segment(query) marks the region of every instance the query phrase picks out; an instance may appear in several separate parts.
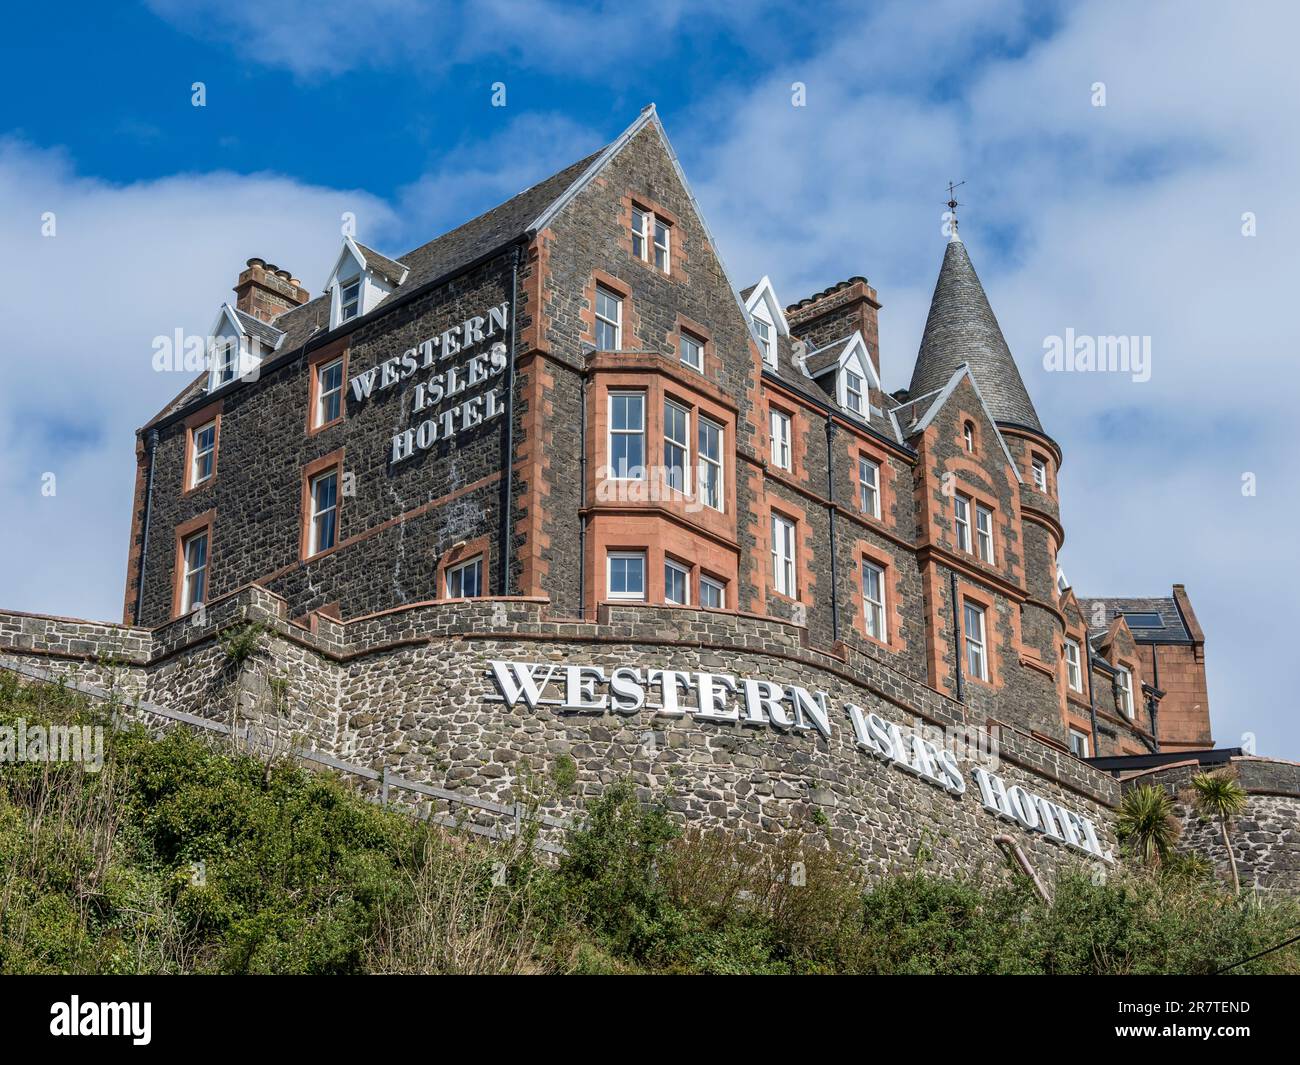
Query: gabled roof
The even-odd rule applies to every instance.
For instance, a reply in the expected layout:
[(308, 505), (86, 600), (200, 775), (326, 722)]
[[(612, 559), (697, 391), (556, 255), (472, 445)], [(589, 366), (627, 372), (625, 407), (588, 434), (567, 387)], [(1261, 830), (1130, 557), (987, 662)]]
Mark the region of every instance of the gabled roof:
[(245, 335), (257, 340), (271, 351), (277, 350), (286, 335), (278, 328), (255, 317), (235, 308), (230, 308), (238, 321)]
[(359, 242), (353, 242), (362, 255), (365, 267), (378, 274), (396, 286), (402, 284), (409, 272), (409, 268), (404, 264), (389, 258)]
[(831, 371), (845, 367), (851, 362), (855, 363), (861, 376), (876, 390), (881, 390), (881, 383), (860, 330), (852, 334), (839, 338), (804, 356), (803, 367), (811, 378), (816, 379)]
[[(546, 227), (644, 127), (654, 128), (705, 234), (706, 244), (714, 251), (740, 314), (747, 319), (747, 312), (721, 258), (716, 242), (652, 103), (615, 141), (479, 216), (402, 256), (401, 261), (383, 259), (409, 271), (397, 289), (384, 300), (385, 304), (422, 285), (457, 273), (490, 252), (505, 248), (512, 240), (530, 237)], [(282, 351), (291, 352), (311, 337), (330, 328), (331, 294), (328, 290), (319, 297), (276, 317), (275, 326), (284, 332)], [(199, 393), (205, 374), (148, 424), (153, 424), (182, 407)], [(782, 326), (789, 332), (778, 304)], [(369, 262), (370, 249), (362, 252)]]
[(766, 275), (756, 284), (741, 292), (745, 311), (751, 315), (760, 304), (764, 305), (779, 335), (790, 336), (790, 329), (781, 304), (776, 295), (770, 278)]
[(1095, 648), (1113, 662), (1113, 658), (1108, 653), (1122, 637), (1127, 637), (1127, 642), (1134, 644), (1132, 633), (1127, 624), (1123, 614), (1115, 614), (1105, 628), (1095, 635), (1090, 631), (1089, 640), (1094, 644)]
[(234, 307), (228, 302), (222, 304), (209, 335), (215, 337), (223, 333), (223, 322), (229, 322), (235, 332), (245, 337), (256, 340), (262, 347), (269, 351), (275, 351), (283, 341), (284, 333), (275, 327)]
[[(382, 258), (407, 272), (398, 291), (412, 289), (469, 265), (482, 254), (508, 243), (511, 238), (523, 236), (539, 210), (569, 188), (597, 153), (571, 165), (486, 212), (401, 256), (400, 260)], [(330, 297), (328, 291), (308, 303), (285, 312), (275, 319), (275, 325), (286, 332), (285, 350), (291, 350), (321, 328), (328, 328)], [(372, 252), (358, 244), (368, 263)]]
[(996, 420), (969, 366), (963, 363), (953, 373), (944, 386), (936, 393), (920, 396), (912, 402), (919, 405), (931, 395), (934, 397), (924, 412), (910, 428), (905, 427), (906, 434), (909, 438), (926, 430), (946, 404), (963, 378), (968, 379), (989, 421), (1001, 449), (1018, 483), (1022, 481), (1019, 468), (1011, 454), (1000, 431)]
[(960, 364), (969, 364), (987, 399), (986, 404), (997, 422), (1025, 426), (1040, 433), (1044, 432), (1014, 360), (963, 242), (955, 237), (947, 244), (908, 392), (916, 397), (942, 387)]
[(742, 315), (747, 313), (720, 252), (720, 246), (713, 234), (685, 173), (659, 118), (655, 104), (649, 103), (638, 117), (616, 140), (594, 155), (570, 168), (566, 173), (577, 171), (577, 176), (568, 187), (550, 201), (525, 230), (530, 236), (547, 227), (554, 219), (638, 133), (648, 126), (655, 131), (702, 229), (708, 246), (716, 257), (724, 278)]
[[(593, 161), (603, 153), (598, 152), (567, 167), (488, 211), (402, 256), (401, 261), (380, 258), (408, 271), (395, 295), (465, 268), (486, 252), (504, 246), (513, 238), (524, 236), (538, 213), (573, 185)], [(292, 351), (314, 335), (329, 330), (331, 295), (328, 290), (306, 304), (288, 310), (276, 317), (273, 327), (261, 322), (263, 328), (276, 330), (281, 335), (275, 350)], [(205, 372), (147, 424), (151, 425), (182, 407), (203, 392), (208, 377)], [(372, 249), (361, 251), (369, 263)]]

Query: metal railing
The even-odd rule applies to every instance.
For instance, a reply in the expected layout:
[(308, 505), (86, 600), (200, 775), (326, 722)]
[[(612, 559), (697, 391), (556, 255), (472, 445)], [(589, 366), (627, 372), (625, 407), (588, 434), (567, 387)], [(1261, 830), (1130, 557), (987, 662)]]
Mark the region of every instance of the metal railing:
[[(523, 803), (502, 803), (477, 798), (403, 778), (393, 774), (386, 765), (380, 770), (352, 764), (311, 748), (293, 747), (283, 753), (297, 760), (348, 774), (379, 785), (378, 796), (366, 795), (367, 799), (388, 808), (391, 790), (413, 793), (428, 799), (492, 814), (505, 820), (505, 825), (481, 825), (462, 817), (430, 812), (421, 819), (454, 830), (465, 830), (473, 834), (500, 841), (516, 838), (522, 833), (525, 822), (563, 831), (572, 827), (572, 822), (530, 809)], [(141, 699), (122, 701), (123, 697), (56, 671), (23, 663), (0, 655), (0, 668), (34, 680), (59, 685), (90, 698), (108, 702), (118, 702), (134, 711), (150, 714), (240, 741), (249, 749), (255, 750), (252, 722), (244, 721), (242, 729)], [(560, 855), (565, 851), (559, 846), (537, 838), (533, 844), (535, 848), (549, 854)]]

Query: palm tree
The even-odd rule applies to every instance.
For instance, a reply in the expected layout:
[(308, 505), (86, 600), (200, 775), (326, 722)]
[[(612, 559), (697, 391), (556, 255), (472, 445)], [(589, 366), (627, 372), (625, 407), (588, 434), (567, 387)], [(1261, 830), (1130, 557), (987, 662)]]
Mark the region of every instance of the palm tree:
[(1123, 795), (1117, 822), (1117, 833), (1120, 839), (1127, 842), (1146, 865), (1157, 866), (1167, 861), (1182, 829), (1174, 813), (1174, 803), (1170, 795), (1160, 787), (1144, 785), (1130, 790)]
[(1243, 812), (1248, 797), (1229, 769), (1210, 773), (1199, 773), (1193, 776), (1191, 782), (1196, 809), (1204, 819), (1218, 819), (1224, 845), (1228, 856), (1235, 892), (1240, 893), (1240, 879), (1228, 827), (1229, 820)]

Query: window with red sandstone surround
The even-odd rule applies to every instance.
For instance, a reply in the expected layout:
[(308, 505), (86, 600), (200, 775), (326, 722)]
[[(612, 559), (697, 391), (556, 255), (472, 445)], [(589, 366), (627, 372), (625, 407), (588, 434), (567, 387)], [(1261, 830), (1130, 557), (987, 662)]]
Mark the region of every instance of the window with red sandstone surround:
[(215, 473), (217, 424), (215, 419), (192, 429), (190, 445), (191, 457), (189, 487), (193, 488), (210, 480)]
[(180, 609), (182, 614), (188, 613), (205, 599), (209, 540), (209, 529), (204, 529), (184, 539), (182, 546), (183, 571)]
[(607, 553), (607, 594), (609, 599), (618, 599), (644, 601), (646, 597), (646, 554), (642, 551), (632, 552), (621, 551)]
[(341, 357), (316, 367), (316, 401), (313, 424), (316, 429), (337, 421), (341, 417), (343, 397), (343, 379), (344, 365), (343, 358)]
[(770, 429), (771, 459), (774, 466), (783, 470), (791, 470), (791, 423), (789, 415), (773, 408), (770, 412)]
[(1081, 666), (1081, 651), (1080, 644), (1072, 639), (1065, 639), (1065, 657), (1067, 669), (1067, 683), (1070, 690), (1081, 693), (1083, 689)]
[(726, 605), (726, 596), (724, 583), (702, 574), (699, 580), (699, 601), (701, 606), (714, 609), (724, 609)]
[(314, 476), (310, 482), (311, 509), (309, 535), (309, 555), (313, 556), (334, 547), (337, 539), (338, 483), (338, 470), (331, 470)]
[(480, 555), (466, 562), (457, 565), (449, 569), (446, 576), (446, 594), (448, 598), (469, 598), (483, 596), (483, 557)]

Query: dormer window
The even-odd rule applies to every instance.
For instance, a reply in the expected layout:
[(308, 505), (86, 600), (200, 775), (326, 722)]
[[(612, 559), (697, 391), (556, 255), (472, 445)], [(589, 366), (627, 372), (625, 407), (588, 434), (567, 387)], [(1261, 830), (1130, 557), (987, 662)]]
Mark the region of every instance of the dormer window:
[(862, 377), (850, 370), (845, 370), (845, 404), (848, 409), (859, 415), (864, 415), (863, 387), (864, 383)]
[(239, 359), (239, 343), (237, 338), (223, 337), (218, 339), (214, 346), (209, 390), (212, 391), (234, 380), (237, 375)]
[(769, 278), (765, 277), (745, 296), (745, 309), (748, 315), (752, 333), (761, 353), (763, 362), (770, 367), (776, 367), (778, 362), (778, 336), (790, 336), (789, 326)]
[(406, 280), (409, 270), (405, 265), (389, 258), (357, 242), (350, 237), (345, 237), (343, 246), (326, 283), (326, 290), (330, 295), (330, 329), (336, 328), (346, 322), (367, 314)]
[(224, 303), (216, 321), (209, 332), (209, 353), (208, 392), (214, 392), (240, 378), (245, 378), (260, 365), (264, 357), (277, 350), (284, 336), (283, 332), (272, 325)]

